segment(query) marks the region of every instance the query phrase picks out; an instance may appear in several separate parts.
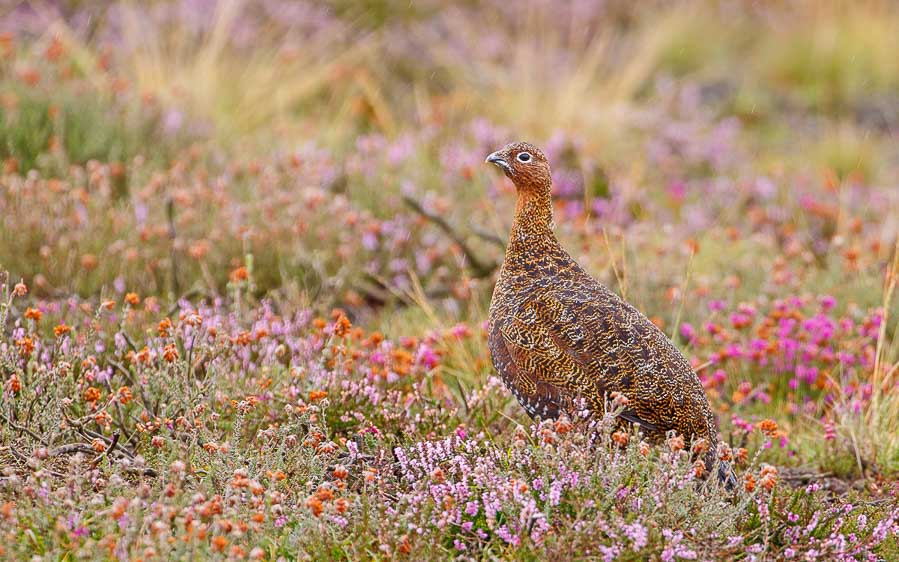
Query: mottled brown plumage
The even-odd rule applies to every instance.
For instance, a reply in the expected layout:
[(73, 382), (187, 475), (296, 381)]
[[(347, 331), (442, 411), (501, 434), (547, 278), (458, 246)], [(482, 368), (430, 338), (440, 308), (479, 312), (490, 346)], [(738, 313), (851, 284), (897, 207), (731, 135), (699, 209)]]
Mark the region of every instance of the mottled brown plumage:
[(701, 384), (689, 363), (668, 338), (639, 311), (590, 276), (564, 250), (553, 233), (550, 166), (542, 152), (528, 143), (513, 143), (487, 157), (487, 161), (500, 166), (516, 186), (518, 200), (506, 255), (492, 298), (489, 313), (488, 344), (495, 369), (531, 417), (549, 419), (564, 413), (580, 398), (594, 415), (602, 415), (607, 396), (616, 390), (628, 397), (628, 405), (621, 418), (639, 425), (648, 438), (658, 442), (672, 429), (689, 440), (706, 439), (709, 448), (706, 460), (711, 463), (718, 440), (716, 423)]

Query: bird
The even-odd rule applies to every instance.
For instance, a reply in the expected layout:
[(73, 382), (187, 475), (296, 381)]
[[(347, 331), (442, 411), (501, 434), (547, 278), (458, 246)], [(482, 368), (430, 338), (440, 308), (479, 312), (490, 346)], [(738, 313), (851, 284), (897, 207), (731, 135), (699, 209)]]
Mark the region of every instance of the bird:
[[(487, 156), (486, 162), (498, 166), (517, 188), (517, 202), (506, 251), (488, 311), (488, 348), (495, 369), (531, 419), (554, 419), (574, 413), (574, 407), (585, 406), (592, 416), (602, 417), (612, 392), (627, 398), (620, 420), (637, 425), (648, 440), (661, 443), (672, 431), (693, 443), (704, 439), (706, 448), (702, 455), (709, 472), (714, 464), (718, 442), (718, 426), (702, 385), (689, 362), (668, 337), (640, 311), (591, 276), (568, 254), (554, 234), (551, 167), (542, 150), (526, 142), (514, 142)], [(719, 477), (726, 483), (733, 482), (729, 466), (719, 465)]]

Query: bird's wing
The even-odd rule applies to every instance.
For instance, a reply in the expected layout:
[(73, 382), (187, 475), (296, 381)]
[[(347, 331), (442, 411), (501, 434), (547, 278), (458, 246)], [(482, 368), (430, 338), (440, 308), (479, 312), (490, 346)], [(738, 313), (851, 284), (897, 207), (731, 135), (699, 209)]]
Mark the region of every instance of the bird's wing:
[[(503, 327), (502, 332), (506, 348), (519, 376), (519, 391), (527, 397), (535, 396), (543, 400), (543, 395), (551, 393), (557, 397), (556, 402), (564, 401), (565, 397), (586, 399), (594, 410), (602, 411), (608, 392), (620, 391), (631, 400), (632, 406), (622, 413), (621, 417), (654, 433), (665, 425), (653, 411), (660, 398), (664, 402), (666, 393), (660, 388), (655, 400), (643, 407), (634, 400), (633, 388), (640, 373), (652, 370), (654, 366), (641, 347), (642, 338), (647, 336), (621, 322), (620, 311), (615, 313), (619, 303), (608, 303), (546, 292), (525, 303), (513, 320)], [(557, 410), (564, 406), (558, 402)]]
[(650, 432), (661, 432), (679, 427), (676, 413), (692, 398), (684, 393), (682, 378), (695, 377), (687, 361), (662, 332), (631, 306), (609, 292), (598, 293), (595, 298), (585, 298), (582, 293), (546, 291), (522, 306), (513, 321), (504, 327), (503, 336), (510, 356), (522, 378), (524, 392), (536, 395), (538, 383), (551, 386), (559, 396), (583, 396), (594, 410), (602, 411), (608, 393), (619, 391), (629, 398), (630, 405), (620, 416)]

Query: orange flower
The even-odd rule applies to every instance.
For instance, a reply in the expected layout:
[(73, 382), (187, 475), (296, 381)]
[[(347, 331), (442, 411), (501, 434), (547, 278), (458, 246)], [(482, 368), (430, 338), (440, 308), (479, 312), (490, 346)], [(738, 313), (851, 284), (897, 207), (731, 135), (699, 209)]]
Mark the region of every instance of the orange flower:
[(34, 349), (34, 343), (32, 337), (25, 337), (18, 339), (15, 343), (19, 350), (20, 355), (25, 358), (30, 357), (30, 356)]
[(693, 444), (691, 449), (692, 453), (698, 455), (706, 452), (709, 448), (708, 442), (704, 439), (699, 439)]
[(748, 452), (745, 448), (741, 448), (737, 449), (735, 456), (738, 463), (743, 464), (748, 460)]
[(751, 473), (747, 473), (744, 477), (745, 482), (744, 483), (744, 487), (746, 491), (750, 493), (754, 491), (756, 485), (755, 478)]
[(194, 327), (202, 325), (202, 317), (197, 313), (192, 313), (184, 315), (183, 320), (184, 323), (190, 326), (194, 326)]
[(99, 262), (97, 256), (93, 254), (83, 254), (80, 259), (81, 267), (86, 270), (90, 271), (96, 268)]
[(334, 499), (334, 494), (332, 489), (328, 487), (321, 487), (316, 493), (315, 497), (321, 501), (325, 502)]
[(693, 464), (693, 468), (694, 474), (697, 478), (701, 478), (705, 474), (706, 468), (705, 463), (701, 460), (696, 460)]
[(83, 395), (85, 401), (92, 403), (96, 402), (100, 399), (101, 395), (100, 390), (96, 387), (90, 387), (85, 390)]
[(414, 361), (414, 357), (408, 350), (398, 348), (393, 350), (391, 354), (393, 361), (393, 368), (396, 373), (400, 375), (408, 374)]
[(119, 402), (124, 405), (126, 405), (132, 400), (133, 396), (131, 391), (128, 386), (123, 386), (118, 389)]
[(312, 390), (309, 395), (309, 402), (316, 402), (323, 399), (328, 395), (327, 391), (319, 390)]
[(334, 334), (339, 337), (343, 337), (347, 335), (350, 331), (352, 327), (350, 320), (345, 315), (341, 313), (336, 320), (334, 324)]
[(211, 246), (208, 240), (200, 240), (195, 242), (189, 246), (188, 251), (189, 255), (194, 259), (198, 260), (204, 258), (208, 253)]
[(766, 419), (761, 421), (758, 426), (761, 431), (769, 437), (773, 437), (778, 430), (778, 423), (770, 419)]
[(320, 516), (323, 510), (323, 506), (322, 502), (318, 499), (313, 496), (307, 499), (305, 503), (306, 507), (310, 509), (314, 516), (316, 517)]
[(398, 549), (402, 554), (410, 554), (412, 550), (410, 540), (408, 535), (402, 535), (400, 538), (400, 543)]
[(106, 450), (106, 442), (101, 439), (97, 438), (92, 441), (92, 447), (96, 452), (101, 453)]
[(249, 345), (252, 341), (252, 336), (249, 332), (243, 331), (245, 332), (241, 332), (236, 336), (231, 338), (232, 344), (243, 346)]
[(139, 362), (144, 363), (148, 363), (150, 359), (150, 349), (146, 346), (137, 353), (136, 358)]
[(249, 276), (247, 268), (243, 266), (237, 268), (231, 272), (229, 277), (232, 282), (238, 282), (247, 280)]
[(218, 552), (223, 552), (228, 543), (227, 539), (223, 535), (218, 535), (213, 537), (211, 541), (213, 549)]
[(568, 433), (573, 427), (570, 421), (566, 419), (558, 419), (554, 424), (554, 428), (557, 433), (561, 435)]
[(15, 43), (13, 34), (9, 32), (0, 33), (0, 56), (6, 57), (12, 55), (14, 51), (15, 47)]
[(731, 448), (728, 444), (724, 442), (720, 442), (718, 446), (717, 453), (719, 460), (726, 462), (730, 461), (733, 457)]
[(22, 386), (17, 374), (14, 373), (11, 377), (9, 381), (9, 387), (12, 393), (17, 393), (21, 391)]
[(112, 310), (115, 305), (115, 301), (111, 300), (106, 300), (101, 303), (101, 308), (108, 310)]
[(140, 299), (136, 292), (130, 292), (125, 295), (125, 299), (124, 299), (126, 303), (132, 306), (136, 306), (140, 303)]
[(166, 361), (170, 363), (174, 362), (179, 358), (179, 354), (175, 344), (171, 343), (166, 345), (163, 352), (163, 356)]
[(40, 310), (30, 307), (25, 310), (24, 316), (26, 319), (30, 319), (36, 322), (40, 321), (43, 313)]
[(21, 281), (15, 285), (13, 291), (14, 295), (18, 297), (23, 297), (27, 294), (28, 290), (26, 285)]
[(19, 168), (19, 164), (18, 160), (14, 157), (10, 157), (5, 160), (3, 168), (5, 174), (9, 174), (16, 173)]
[(645, 457), (649, 455), (650, 449), (650, 444), (645, 441), (641, 441), (639, 445), (639, 451), (641, 455)]
[(624, 447), (628, 444), (629, 440), (629, 434), (620, 430), (613, 433), (611, 437), (613, 442), (620, 446)]
[(336, 465), (333, 471), (333, 476), (338, 479), (342, 480), (348, 477), (348, 471), (345, 467), (341, 465)]
[(95, 414), (94, 418), (95, 422), (99, 425), (104, 426), (105, 429), (109, 429), (113, 420), (111, 415), (104, 410)]
[(684, 447), (684, 441), (683, 437), (679, 435), (675, 435), (667, 440), (667, 442), (671, 450), (676, 452), (682, 450)]
[(262, 484), (255, 480), (252, 480), (249, 485), (249, 489), (252, 494), (256, 496), (260, 496), (265, 492), (265, 488)]
[(51, 41), (46, 50), (45, 55), (48, 61), (54, 62), (62, 58), (65, 53), (65, 48), (62, 43), (62, 42), (58, 37), (54, 37)]
[(167, 317), (158, 323), (157, 329), (159, 336), (164, 338), (169, 336), (169, 332), (173, 326), (171, 320)]
[(778, 470), (774, 466), (767, 464), (762, 466), (760, 473), (761, 475), (760, 485), (768, 491), (771, 491), (776, 486)]
[(629, 401), (627, 397), (622, 393), (614, 391), (609, 395), (613, 402), (613, 406), (618, 407), (622, 407), (627, 405)]
[(54, 329), (54, 335), (58, 338), (70, 332), (71, 328), (64, 324), (58, 324)]

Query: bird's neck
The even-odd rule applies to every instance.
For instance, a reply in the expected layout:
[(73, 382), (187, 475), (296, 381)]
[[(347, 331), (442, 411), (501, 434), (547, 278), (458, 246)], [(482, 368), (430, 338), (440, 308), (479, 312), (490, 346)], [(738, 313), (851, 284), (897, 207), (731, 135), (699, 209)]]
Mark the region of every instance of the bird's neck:
[(554, 240), (553, 230), (553, 215), (550, 188), (519, 190), (514, 220), (510, 234), (509, 251), (515, 251), (534, 246), (533, 242), (540, 240)]

